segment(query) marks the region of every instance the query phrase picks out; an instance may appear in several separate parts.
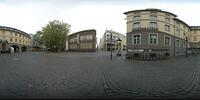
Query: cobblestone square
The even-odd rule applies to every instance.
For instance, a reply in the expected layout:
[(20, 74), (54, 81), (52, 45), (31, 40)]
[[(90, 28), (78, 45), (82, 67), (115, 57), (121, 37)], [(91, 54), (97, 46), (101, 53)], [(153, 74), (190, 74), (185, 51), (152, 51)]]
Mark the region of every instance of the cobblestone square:
[(69, 52), (57, 53), (35, 52), (23, 52), (25, 53), (3, 54), (0, 55), (0, 98), (199, 98), (200, 92), (200, 56), (191, 56), (186, 58), (185, 56), (178, 56), (174, 58), (169, 59), (160, 61), (143, 61), (129, 60), (125, 59), (124, 54), (120, 57), (113, 54), (113, 61), (110, 60), (110, 52)]

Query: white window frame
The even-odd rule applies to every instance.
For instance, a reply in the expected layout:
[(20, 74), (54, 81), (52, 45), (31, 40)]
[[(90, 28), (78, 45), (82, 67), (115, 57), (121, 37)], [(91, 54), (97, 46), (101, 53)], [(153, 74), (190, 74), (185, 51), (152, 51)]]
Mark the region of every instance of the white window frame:
[[(158, 23), (157, 22), (150, 22), (150, 27), (152, 27), (152, 28), (157, 28), (158, 27)], [(155, 23), (153, 24), (153, 23)], [(154, 25), (155, 24), (155, 25)]]
[(165, 31), (171, 32), (170, 31), (170, 25), (165, 24), (164, 28), (165, 26)]
[[(182, 47), (180, 45), (180, 39), (177, 39), (176, 38), (176, 47)], [(178, 45), (177, 43), (177, 40), (179, 41)]]
[(176, 36), (180, 36), (180, 30), (178, 29), (176, 29)]
[(90, 35), (90, 40), (93, 40), (93, 35)]
[[(164, 36), (164, 46), (171, 46), (171, 38), (168, 36)], [(168, 37), (169, 39), (169, 45), (166, 45), (165, 37)]]
[[(141, 40), (141, 34), (132, 34), (132, 43), (133, 45), (137, 44), (141, 44)], [(140, 36), (139, 39), (139, 41), (140, 43), (134, 43), (134, 36), (135, 36), (138, 35)]]
[(170, 18), (165, 17), (165, 22), (171, 23), (170, 22)]
[[(138, 28), (141, 27), (141, 23), (140, 22), (135, 22), (133, 23), (133, 28)], [(136, 23), (138, 23), (136, 24)], [(137, 25), (138, 24), (138, 25)]]
[(180, 27), (180, 22), (176, 22), (176, 26)]
[[(158, 45), (158, 34), (154, 33), (149, 33), (149, 39), (148, 37), (149, 42), (148, 40), (149, 44), (154, 45)], [(156, 44), (152, 43), (150, 43), (150, 38), (151, 34), (156, 35), (157, 36), (156, 40)]]

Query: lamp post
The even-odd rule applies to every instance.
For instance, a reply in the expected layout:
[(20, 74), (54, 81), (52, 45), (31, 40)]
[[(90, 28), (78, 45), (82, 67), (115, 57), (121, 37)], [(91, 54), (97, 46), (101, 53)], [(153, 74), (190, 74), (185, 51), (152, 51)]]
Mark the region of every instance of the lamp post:
[(110, 58), (112, 61), (112, 40), (113, 42), (112, 37), (112, 31), (110, 37), (111, 43), (110, 48), (111, 54)]
[(121, 41), (122, 41), (119, 37), (117, 40), (118, 46), (117, 55), (116, 53), (117, 56), (121, 56)]
[(188, 38), (186, 36), (186, 57), (188, 57)]

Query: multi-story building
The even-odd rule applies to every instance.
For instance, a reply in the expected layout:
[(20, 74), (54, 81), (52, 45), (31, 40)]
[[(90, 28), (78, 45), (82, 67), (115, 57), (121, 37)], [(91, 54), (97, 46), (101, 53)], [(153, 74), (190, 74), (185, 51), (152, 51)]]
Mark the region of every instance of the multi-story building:
[(66, 48), (70, 51), (94, 51), (92, 52), (96, 51), (96, 30), (92, 29), (90, 30), (86, 30), (74, 33), (70, 35), (68, 35), (68, 48)]
[(176, 17), (178, 16), (174, 14), (166, 11), (163, 11), (159, 9), (146, 9), (142, 10), (136, 10), (130, 11), (123, 13), (128, 17), (126, 18), (127, 22), (127, 54), (134, 53), (138, 54), (146, 52), (164, 54), (162, 55), (169, 56), (173, 56), (181, 54), (183, 54), (186, 52), (186, 48), (190, 48), (190, 46), (197, 47), (198, 47), (198, 43), (200, 40), (200, 28), (195, 26), (189, 26), (188, 24), (181, 20)]
[(23, 52), (31, 49), (30, 45), (31, 42), (30, 35), (20, 30), (14, 28), (2, 26), (0, 26), (0, 51), (9, 51), (9, 50), (11, 47), (14, 48), (15, 53), (16, 52)]
[[(121, 45), (120, 46), (121, 50), (125, 51), (126, 49), (126, 36), (118, 32), (110, 30), (106, 30), (103, 36), (100, 40), (100, 48), (101, 50), (110, 51), (112, 47), (113, 52), (114, 51), (117, 51), (118, 47), (118, 45), (117, 40), (120, 39), (121, 41)], [(111, 32), (112, 34), (112, 43), (111, 40)]]
[(190, 26), (191, 32), (191, 42), (190, 40), (191, 44), (191, 48), (200, 48), (200, 26)]

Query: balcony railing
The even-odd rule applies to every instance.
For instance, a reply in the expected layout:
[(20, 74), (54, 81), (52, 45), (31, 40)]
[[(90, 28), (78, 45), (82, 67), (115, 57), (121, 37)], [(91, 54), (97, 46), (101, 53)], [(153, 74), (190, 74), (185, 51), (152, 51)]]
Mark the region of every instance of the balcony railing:
[(158, 31), (158, 28), (156, 27), (140, 27), (136, 28), (133, 28), (132, 30), (133, 32), (138, 31)]

